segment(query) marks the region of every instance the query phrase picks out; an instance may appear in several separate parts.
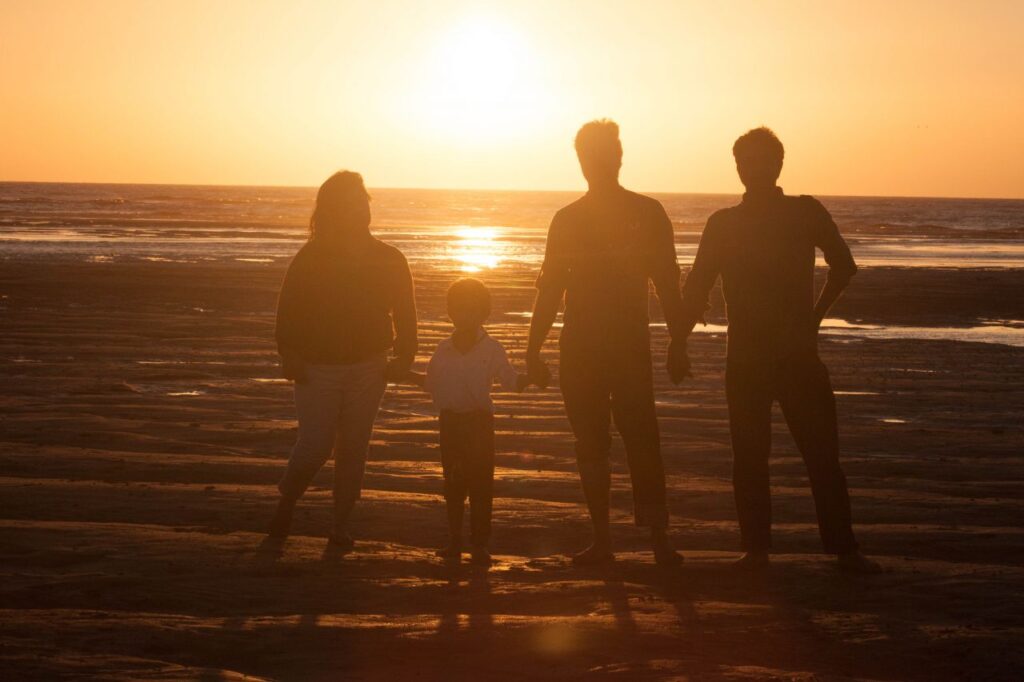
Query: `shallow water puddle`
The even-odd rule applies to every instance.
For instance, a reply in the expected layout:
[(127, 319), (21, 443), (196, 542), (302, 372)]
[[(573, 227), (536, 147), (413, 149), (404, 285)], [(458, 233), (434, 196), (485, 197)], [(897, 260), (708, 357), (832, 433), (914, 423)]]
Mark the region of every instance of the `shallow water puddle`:
[[(1024, 347), (1024, 326), (1017, 320), (994, 321), (980, 325), (969, 327), (946, 327), (892, 326), (855, 323), (840, 319), (826, 319), (821, 326), (821, 335), (890, 340), (937, 340), (980, 343)], [(708, 334), (723, 334), (728, 331), (725, 325), (710, 324), (696, 326), (693, 331)], [(926, 370), (906, 370), (910, 371), (928, 371)], [(665, 326), (661, 323), (653, 326)]]
[(945, 327), (889, 326), (853, 323), (839, 319), (826, 319), (822, 325), (822, 335), (848, 335), (866, 338), (902, 340), (914, 339), (921, 340), (939, 340), (982, 343), (1020, 347), (1024, 347), (1024, 329), (1017, 320), (998, 321), (970, 327)]

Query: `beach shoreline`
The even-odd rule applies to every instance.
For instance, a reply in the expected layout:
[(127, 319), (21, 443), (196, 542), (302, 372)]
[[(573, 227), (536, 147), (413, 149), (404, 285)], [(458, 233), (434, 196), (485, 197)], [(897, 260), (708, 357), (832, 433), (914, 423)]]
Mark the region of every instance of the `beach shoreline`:
[[(695, 378), (682, 387), (670, 387), (661, 368), (666, 339), (660, 326), (651, 328), (674, 540), (689, 560), (679, 576), (668, 578), (654, 568), (642, 533), (633, 527), (622, 446), (614, 445), (613, 525), (621, 561), (607, 573), (572, 571), (565, 556), (586, 544), (588, 526), (557, 388), (497, 395), (497, 459), (494, 550), (499, 562), (491, 572), (447, 571), (430, 553), (445, 539), (434, 416), (426, 396), (413, 387), (389, 388), (374, 437), (364, 495), (353, 522), (358, 551), (342, 559), (324, 550), (330, 519), (330, 466), (320, 474), (299, 508), (294, 535), (279, 558), (261, 550), (261, 540), (295, 429), (290, 387), (279, 377), (272, 340), (273, 311), (284, 263), (79, 263), (41, 258), (31, 263), (8, 260), (0, 274), (4, 437), (0, 443), (0, 485), (4, 487), (2, 666), (27, 678), (74, 672), (112, 679), (168, 677), (442, 677), (452, 656), (477, 674), (576, 679), (593, 673), (639, 680), (666, 677), (904, 679), (1005, 677), (1022, 662), (1013, 645), (1023, 632), (1012, 607), (1024, 589), (1024, 534), (1013, 519), (1023, 496), (1024, 348), (986, 343), (822, 335), (821, 350), (838, 392), (844, 460), (860, 542), (888, 571), (878, 578), (842, 578), (821, 555), (805, 471), (778, 416), (773, 464), (777, 566), (766, 583), (737, 577), (727, 567), (739, 544), (730, 484), (729, 438), (722, 387), (724, 337), (697, 333), (691, 341)], [(864, 324), (970, 326), (985, 320), (1012, 320), (1021, 271), (864, 268), (833, 315)], [(495, 294), (491, 330), (521, 367), (534, 273), (528, 266), (481, 272)], [(415, 268), (421, 322), (420, 363), (444, 334), (443, 290), (460, 268)], [(551, 339), (544, 353), (554, 363), (558, 345)], [(709, 319), (722, 321), (718, 293)]]

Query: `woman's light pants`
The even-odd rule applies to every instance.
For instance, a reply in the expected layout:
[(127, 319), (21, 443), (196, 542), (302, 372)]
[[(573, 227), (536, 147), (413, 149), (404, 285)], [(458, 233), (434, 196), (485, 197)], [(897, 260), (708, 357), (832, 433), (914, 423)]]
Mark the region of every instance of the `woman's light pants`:
[(333, 452), (335, 464), (333, 493), (336, 509), (349, 509), (360, 496), (365, 463), (374, 423), (386, 385), (385, 376), (386, 357), (382, 355), (369, 361), (347, 365), (307, 365), (305, 381), (295, 384), (295, 400), (298, 422), (298, 437), (291, 453), (287, 469), (278, 487), (282, 495), (296, 499), (303, 494), (313, 478)]

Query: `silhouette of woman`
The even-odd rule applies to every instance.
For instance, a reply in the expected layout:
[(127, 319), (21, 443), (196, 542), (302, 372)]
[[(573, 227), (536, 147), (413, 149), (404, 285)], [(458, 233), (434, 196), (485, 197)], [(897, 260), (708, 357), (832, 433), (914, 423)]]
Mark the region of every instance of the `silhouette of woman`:
[(354, 545), (348, 530), (348, 518), (360, 493), (365, 462), (373, 425), (387, 382), (403, 378), (411, 366), (417, 349), (416, 312), (412, 279), (406, 259), (399, 250), (371, 236), (369, 196), (358, 173), (343, 171), (332, 175), (320, 188), (310, 223), (310, 235), (289, 266), (279, 297), (276, 325), (276, 339), (285, 377), (294, 382), (299, 434), (279, 487), (281, 497), (269, 531), (271, 538), (284, 539), (289, 533), (295, 504), (333, 451), (335, 462), (333, 494), (335, 522), (330, 542), (346, 551)]

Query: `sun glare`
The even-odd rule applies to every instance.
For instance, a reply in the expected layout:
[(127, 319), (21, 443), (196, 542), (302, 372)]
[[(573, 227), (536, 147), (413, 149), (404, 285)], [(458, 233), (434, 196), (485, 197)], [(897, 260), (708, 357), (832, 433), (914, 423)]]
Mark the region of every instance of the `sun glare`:
[(529, 131), (543, 121), (548, 102), (538, 56), (523, 34), (511, 25), (492, 18), (475, 17), (461, 21), (440, 37), (434, 48), (421, 65), (416, 94), (415, 111), (430, 128), (433, 134), (440, 134), (452, 140), (473, 142), (508, 138)]
[(455, 240), (451, 250), (451, 255), (455, 261), (459, 263), (462, 271), (468, 273), (474, 273), (486, 269), (492, 269), (498, 266), (503, 259), (502, 253), (505, 245), (499, 241), (500, 229), (496, 227), (476, 227), (464, 226), (454, 231)]

